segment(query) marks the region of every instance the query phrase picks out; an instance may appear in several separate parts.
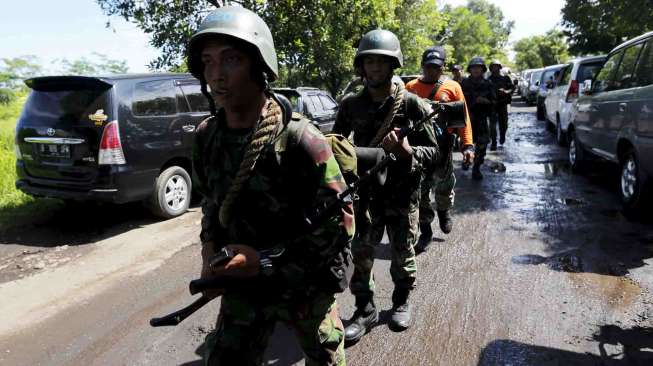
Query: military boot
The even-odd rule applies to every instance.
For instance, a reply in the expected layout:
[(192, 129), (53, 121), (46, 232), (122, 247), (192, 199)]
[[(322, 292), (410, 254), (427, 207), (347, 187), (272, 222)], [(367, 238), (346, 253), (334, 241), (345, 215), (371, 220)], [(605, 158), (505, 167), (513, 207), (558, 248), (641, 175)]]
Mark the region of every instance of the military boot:
[(453, 223), (451, 215), (450, 210), (437, 210), (437, 213), (439, 221), (439, 225), (443, 233), (447, 234), (451, 232)]
[(472, 178), (475, 180), (481, 180), (483, 179), (483, 175), (480, 170), (480, 164), (474, 164), (472, 171)]
[(356, 343), (378, 322), (378, 312), (372, 299), (368, 297), (356, 297), (356, 309), (350, 321), (350, 323), (345, 329), (345, 342), (349, 345)]
[(411, 319), (411, 309), (408, 300), (410, 289), (406, 288), (399, 288), (395, 287), (392, 296), (393, 305), (392, 309), (391, 318), (389, 324), (390, 329), (394, 331), (402, 331), (409, 328)]
[(427, 248), (432, 241), (433, 233), (430, 223), (425, 223), (420, 226), (420, 230), (421, 234), (415, 246), (415, 252), (420, 253), (425, 252)]

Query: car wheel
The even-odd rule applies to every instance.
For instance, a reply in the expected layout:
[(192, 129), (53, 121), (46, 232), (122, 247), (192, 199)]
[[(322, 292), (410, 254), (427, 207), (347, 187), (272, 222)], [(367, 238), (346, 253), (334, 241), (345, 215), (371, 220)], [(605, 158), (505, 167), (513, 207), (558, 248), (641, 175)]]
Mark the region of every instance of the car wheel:
[(566, 144), (566, 137), (564, 131), (562, 130), (561, 123), (559, 117), (560, 116), (556, 116), (556, 123), (555, 127), (556, 137), (556, 142), (557, 142), (559, 146), (565, 146)]
[(545, 118), (544, 107), (539, 105), (537, 105), (536, 114), (537, 120), (541, 121), (546, 119)]
[(158, 216), (166, 219), (176, 217), (184, 213), (188, 210), (190, 204), (192, 187), (192, 182), (190, 177), (186, 170), (178, 166), (173, 166), (164, 170), (156, 179), (154, 191), (149, 201), (149, 206), (152, 212)]
[(620, 179), (620, 194), (622, 202), (626, 209), (637, 209), (642, 201), (643, 196), (644, 178), (640, 168), (640, 164), (634, 151), (631, 149), (624, 154), (622, 159), (620, 159), (621, 174)]
[(586, 153), (576, 134), (574, 130), (569, 130), (569, 139), (568, 160), (572, 171), (577, 172), (581, 172), (586, 164)]

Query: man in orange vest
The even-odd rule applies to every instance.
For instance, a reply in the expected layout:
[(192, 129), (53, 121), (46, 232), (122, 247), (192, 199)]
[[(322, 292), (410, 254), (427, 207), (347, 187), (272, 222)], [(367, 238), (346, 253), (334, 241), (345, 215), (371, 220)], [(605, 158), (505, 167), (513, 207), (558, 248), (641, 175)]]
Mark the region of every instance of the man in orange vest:
[[(472, 130), (469, 118), (467, 114), (465, 127), (446, 131), (441, 131), (439, 135), (440, 147), (449, 145), (447, 163), (440, 167), (435, 168), (425, 172), (425, 177), (422, 183), (421, 190), (419, 213), (420, 237), (416, 246), (416, 251), (421, 252), (431, 243), (433, 234), (431, 226), (435, 216), (435, 212), (431, 204), (430, 193), (433, 187), (440, 229), (447, 235), (452, 229), (452, 221), (451, 212), (454, 202), (454, 188), (456, 181), (453, 169), (453, 164), (451, 151), (454, 132), (460, 135), (464, 166), (468, 166), (474, 161), (474, 145), (472, 139)], [(422, 66), (423, 74), (420, 78), (410, 81), (406, 86), (407, 90), (423, 98), (431, 100), (444, 102), (457, 101), (465, 101), (461, 87), (457, 82), (442, 78), (446, 52), (442, 46), (434, 46), (426, 49), (422, 56)]]

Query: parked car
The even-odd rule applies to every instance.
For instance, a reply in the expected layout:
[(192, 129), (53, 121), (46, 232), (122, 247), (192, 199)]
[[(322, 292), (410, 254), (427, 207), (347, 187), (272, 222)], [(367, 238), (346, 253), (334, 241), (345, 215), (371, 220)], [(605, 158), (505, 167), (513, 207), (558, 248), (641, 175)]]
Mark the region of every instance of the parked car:
[(308, 87), (300, 87), (296, 88), (273, 88), (273, 91), (284, 96), (290, 101), (294, 111), (303, 114), (313, 121), (322, 132), (330, 132), (335, 122), (338, 109), (338, 105), (328, 92), (316, 88)]
[(574, 107), (574, 115), (568, 129), (570, 143), (569, 152), (569, 161), (572, 168), (578, 170), (586, 163), (591, 154), (621, 165), (620, 194), (622, 201), (627, 208), (637, 208), (641, 203), (648, 190), (647, 182), (653, 173), (653, 31), (620, 44), (608, 54), (605, 62), (593, 79), (585, 81), (585, 95), (580, 96)]
[(582, 86), (585, 80), (592, 79), (605, 60), (605, 55), (579, 58), (569, 61), (560, 71), (554, 87), (546, 98), (545, 101), (546, 120), (556, 132), (556, 141), (562, 146), (566, 144), (566, 134), (570, 120), (573, 105), (576, 101), (579, 95), (583, 95)]
[(555, 81), (559, 75), (559, 71), (565, 66), (563, 64), (554, 65), (545, 67), (540, 77), (539, 82), (537, 82), (538, 88), (536, 99), (536, 115), (538, 120), (545, 120), (546, 112), (544, 102), (546, 98), (549, 94), (551, 90), (555, 87)]
[(16, 184), (18, 189), (33, 196), (58, 198), (71, 201), (100, 201), (117, 203), (144, 200), (156, 215), (169, 218), (183, 214), (189, 206), (192, 189), (191, 152), (196, 126), (209, 115), (207, 99), (201, 94), (199, 82), (189, 74), (169, 74), (140, 74), (99, 77), (61, 76), (32, 78), (26, 81), (31, 90), (17, 123), (15, 139), (18, 177)]
[(530, 78), (528, 81), (528, 90), (525, 97), (525, 101), (527, 105), (534, 105), (536, 102), (537, 95), (539, 88), (541, 77), (544, 69), (534, 69), (531, 73)]
[(529, 88), (530, 76), (532, 72), (533, 71), (529, 69), (521, 72), (518, 87), (518, 92), (521, 97), (525, 102), (526, 100)]

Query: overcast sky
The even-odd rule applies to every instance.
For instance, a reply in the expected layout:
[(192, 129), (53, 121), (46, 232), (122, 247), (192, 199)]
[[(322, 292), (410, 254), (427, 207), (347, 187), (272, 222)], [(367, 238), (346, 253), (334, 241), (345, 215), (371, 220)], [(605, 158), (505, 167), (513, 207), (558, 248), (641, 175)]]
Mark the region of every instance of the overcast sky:
[[(0, 58), (8, 58), (26, 55), (36, 55), (46, 67), (54, 60), (63, 58), (76, 59), (85, 56), (91, 58), (93, 52), (105, 54), (113, 59), (127, 60), (130, 72), (147, 72), (147, 64), (158, 55), (158, 51), (148, 44), (148, 36), (133, 25), (115, 17), (111, 19), (111, 28), (104, 27), (108, 19), (93, 0), (67, 0), (63, 1), (41, 0), (23, 0), (21, 1), (4, 1), (3, 8), (0, 14)], [(501, 8), (506, 18), (516, 22), (510, 40), (514, 41), (524, 37), (544, 33), (560, 23), (560, 12), (565, 0), (488, 0)], [(456, 6), (465, 4), (467, 0), (444, 0), (444, 2)]]

